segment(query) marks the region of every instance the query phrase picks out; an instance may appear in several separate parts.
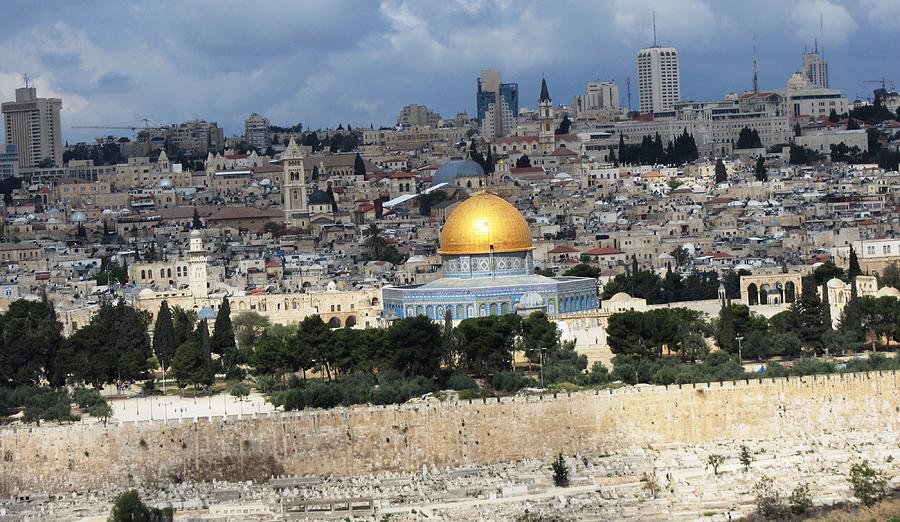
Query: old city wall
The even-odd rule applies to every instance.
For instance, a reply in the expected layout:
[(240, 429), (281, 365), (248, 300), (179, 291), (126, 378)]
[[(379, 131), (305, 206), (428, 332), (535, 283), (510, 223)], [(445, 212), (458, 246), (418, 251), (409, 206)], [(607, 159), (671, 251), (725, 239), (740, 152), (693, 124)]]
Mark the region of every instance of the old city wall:
[(801, 441), (806, 434), (858, 430), (900, 431), (900, 375), (894, 372), (868, 373), (662, 387), (632, 387), (619, 390), (458, 402), (437, 402), (384, 407), (339, 408), (335, 410), (180, 421), (6, 428), (0, 431), (0, 495), (39, 491), (57, 492), (139, 484), (160, 486), (180, 480), (266, 480), (273, 475), (349, 475), (381, 471), (476, 465), (527, 458), (548, 459), (558, 452), (613, 453), (618, 449), (667, 442), (705, 443), (719, 440), (772, 439)]

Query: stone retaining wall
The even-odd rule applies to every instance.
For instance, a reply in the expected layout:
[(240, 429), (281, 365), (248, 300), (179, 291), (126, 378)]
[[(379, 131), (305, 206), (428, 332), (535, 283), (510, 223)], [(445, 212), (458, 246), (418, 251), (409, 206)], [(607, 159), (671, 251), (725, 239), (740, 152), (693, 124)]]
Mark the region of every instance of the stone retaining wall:
[(661, 387), (642, 386), (567, 395), (518, 397), (460, 402), (433, 402), (395, 406), (342, 408), (282, 414), (177, 421), (26, 427), (0, 429), (0, 495), (30, 491), (58, 492), (104, 488), (106, 484), (159, 486), (183, 480), (266, 480), (273, 475), (352, 475), (379, 471), (464, 466), (516, 460), (525, 457), (549, 459), (558, 452), (604, 453), (661, 443), (701, 443), (749, 439), (776, 439), (801, 441), (810, 434), (870, 431), (877, 433), (900, 431), (900, 378), (896, 372), (862, 373)]

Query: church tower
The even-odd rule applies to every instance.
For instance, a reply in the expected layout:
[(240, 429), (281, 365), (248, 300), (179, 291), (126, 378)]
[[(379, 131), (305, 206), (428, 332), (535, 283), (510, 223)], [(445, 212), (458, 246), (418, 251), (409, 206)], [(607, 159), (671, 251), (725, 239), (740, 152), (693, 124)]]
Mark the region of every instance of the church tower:
[(540, 150), (547, 155), (555, 149), (554, 116), (554, 112), (551, 99), (549, 95), (546, 79), (542, 79), (541, 90), (539, 101), (539, 121), (540, 125), (539, 138)]
[(204, 299), (208, 297), (208, 290), (207, 283), (208, 279), (207, 270), (207, 256), (203, 244), (203, 239), (199, 230), (192, 230), (190, 234), (190, 248), (188, 254), (189, 286), (193, 298), (198, 299)]
[(285, 216), (284, 220), (287, 225), (303, 229), (308, 228), (309, 216), (307, 186), (303, 157), (299, 147), (292, 137), (282, 156), (283, 178), (283, 205)]

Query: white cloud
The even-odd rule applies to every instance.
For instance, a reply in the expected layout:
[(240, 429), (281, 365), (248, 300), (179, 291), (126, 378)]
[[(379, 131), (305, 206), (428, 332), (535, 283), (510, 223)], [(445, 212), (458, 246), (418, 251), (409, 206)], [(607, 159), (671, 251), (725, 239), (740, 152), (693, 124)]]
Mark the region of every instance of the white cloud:
[(868, 21), (878, 26), (895, 28), (900, 27), (900, 1), (894, 0), (860, 0), (860, 11), (866, 14)]
[[(845, 45), (857, 28), (857, 24), (846, 7), (827, 0), (804, 0), (793, 3), (789, 13), (789, 18), (793, 26), (795, 39), (805, 44), (811, 44), (818, 39), (820, 45), (829, 47)], [(819, 36), (823, 32), (819, 27), (824, 28), (824, 36)], [(820, 17), (822, 23), (820, 27)]]

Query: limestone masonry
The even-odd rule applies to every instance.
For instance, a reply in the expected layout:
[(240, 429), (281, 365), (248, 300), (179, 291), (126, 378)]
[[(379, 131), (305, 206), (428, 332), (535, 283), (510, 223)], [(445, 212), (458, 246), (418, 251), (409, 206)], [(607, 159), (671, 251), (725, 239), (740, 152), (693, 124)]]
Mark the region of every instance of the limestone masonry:
[(900, 380), (894, 371), (661, 387), (644, 386), (555, 396), (534, 396), (459, 402), (428, 402), (385, 407), (340, 408), (332, 410), (183, 421), (29, 427), (0, 429), (0, 494), (101, 489), (108, 485), (163, 485), (184, 480), (267, 480), (273, 475), (350, 475), (392, 470), (406, 471), (496, 463), (526, 458), (549, 459), (557, 453), (608, 454), (658, 443), (703, 443), (749, 439), (784, 439), (853, 431), (879, 434), (900, 432)]

